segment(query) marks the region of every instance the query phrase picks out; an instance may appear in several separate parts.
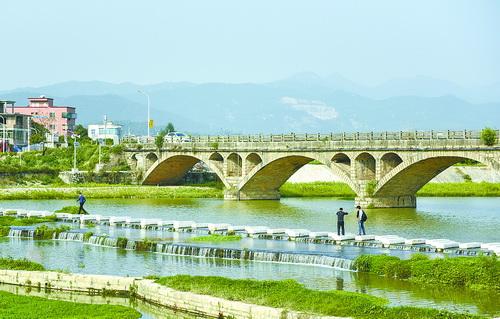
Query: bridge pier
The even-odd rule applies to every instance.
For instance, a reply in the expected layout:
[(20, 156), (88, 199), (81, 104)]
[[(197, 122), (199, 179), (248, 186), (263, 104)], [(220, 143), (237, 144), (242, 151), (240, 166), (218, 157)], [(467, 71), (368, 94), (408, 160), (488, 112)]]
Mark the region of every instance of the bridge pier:
[(355, 200), (356, 205), (360, 205), (361, 207), (376, 208), (416, 208), (416, 195), (402, 195), (400, 196), (374, 197), (356, 197)]

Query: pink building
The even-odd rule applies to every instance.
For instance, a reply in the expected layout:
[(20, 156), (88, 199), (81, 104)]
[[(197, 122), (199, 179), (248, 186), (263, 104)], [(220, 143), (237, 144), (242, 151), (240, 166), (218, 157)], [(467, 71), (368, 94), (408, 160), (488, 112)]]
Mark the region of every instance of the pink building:
[(15, 112), (32, 116), (32, 120), (44, 125), (52, 134), (56, 134), (60, 136), (64, 136), (70, 134), (74, 129), (77, 116), (75, 107), (65, 106), (54, 106), (52, 98), (48, 98), (43, 95), (37, 98), (28, 98), (29, 103), (28, 106), (15, 106)]

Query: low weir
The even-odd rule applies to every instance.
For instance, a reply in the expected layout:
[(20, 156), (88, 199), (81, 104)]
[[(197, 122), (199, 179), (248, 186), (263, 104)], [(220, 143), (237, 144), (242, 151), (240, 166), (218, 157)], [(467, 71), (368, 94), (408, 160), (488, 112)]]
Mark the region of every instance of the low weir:
[(353, 260), (335, 257), (322, 254), (311, 254), (261, 250), (255, 250), (231, 248), (207, 247), (194, 245), (171, 243), (159, 243), (143, 241), (127, 240), (120, 238), (113, 238), (105, 236), (91, 236), (87, 239), (84, 239), (84, 234), (76, 232), (62, 232), (52, 239), (59, 240), (80, 241), (88, 244), (132, 250), (147, 251), (164, 254), (205, 258), (217, 258), (237, 260), (244, 260), (264, 262), (272, 262), (298, 264), (329, 267), (346, 270), (354, 270)]

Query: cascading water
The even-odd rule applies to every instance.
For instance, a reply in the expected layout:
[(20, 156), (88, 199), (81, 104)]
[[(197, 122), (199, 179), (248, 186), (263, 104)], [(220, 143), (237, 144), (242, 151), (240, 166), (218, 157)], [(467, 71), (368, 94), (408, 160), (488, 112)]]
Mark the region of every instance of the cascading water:
[(78, 241), (83, 241), (84, 239), (84, 235), (83, 233), (75, 232), (62, 232), (58, 234), (56, 233), (54, 233), (53, 238), (55, 240), (59, 240)]
[(11, 227), (10, 231), (9, 229), (8, 237), (17, 238), (34, 238), (35, 230), (36, 229), (31, 228)]

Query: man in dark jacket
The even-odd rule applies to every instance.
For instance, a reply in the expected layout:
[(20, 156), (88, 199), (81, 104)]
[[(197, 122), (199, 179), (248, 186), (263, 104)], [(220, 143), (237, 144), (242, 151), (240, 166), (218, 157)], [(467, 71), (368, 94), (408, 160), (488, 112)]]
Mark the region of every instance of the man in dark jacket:
[(79, 203), (79, 210), (78, 214), (81, 214), (83, 210), (83, 214), (88, 214), (88, 213), (83, 207), (86, 201), (86, 199), (82, 193), (81, 191), (77, 200)]
[(347, 215), (348, 215), (348, 213), (343, 211), (343, 208), (340, 208), (338, 212), (336, 213), (337, 215), (337, 232), (339, 236), (341, 235), (345, 235), (344, 220), (344, 216)]

